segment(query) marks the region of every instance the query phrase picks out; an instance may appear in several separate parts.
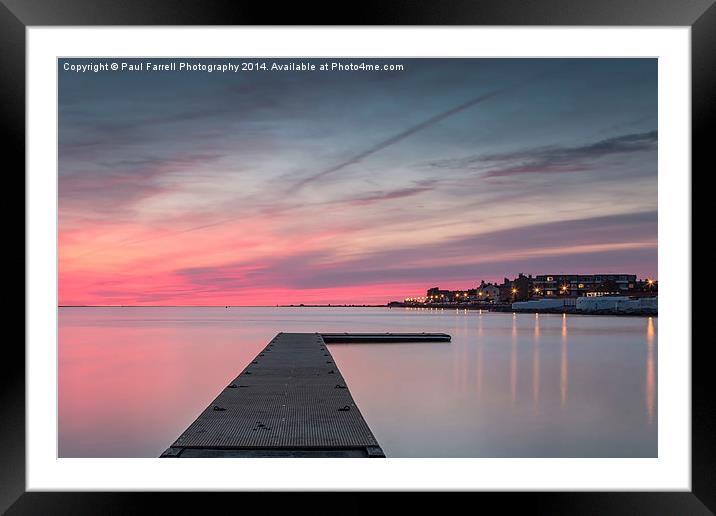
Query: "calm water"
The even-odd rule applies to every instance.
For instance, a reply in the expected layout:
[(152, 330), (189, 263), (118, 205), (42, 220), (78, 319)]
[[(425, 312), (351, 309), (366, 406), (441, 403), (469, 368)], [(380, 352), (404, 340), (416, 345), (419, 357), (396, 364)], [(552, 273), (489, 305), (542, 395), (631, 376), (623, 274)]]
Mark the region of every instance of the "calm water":
[(356, 331), (418, 331), (451, 333), (452, 343), (390, 344), (334, 344), (329, 347), (361, 411), (388, 457), (653, 457), (657, 455), (657, 318), (484, 313), (447, 310), (356, 308), (61, 308), (59, 323), (59, 456), (64, 457), (157, 457), (179, 435), (277, 332)]

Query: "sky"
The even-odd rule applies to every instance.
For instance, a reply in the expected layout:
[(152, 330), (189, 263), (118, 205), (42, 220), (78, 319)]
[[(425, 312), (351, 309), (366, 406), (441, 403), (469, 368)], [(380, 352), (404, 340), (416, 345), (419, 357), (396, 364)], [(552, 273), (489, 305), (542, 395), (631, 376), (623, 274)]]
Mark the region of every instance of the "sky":
[[(179, 71), (65, 71), (65, 64), (88, 64), (90, 59), (59, 60), (59, 305), (241, 305), (383, 303), (423, 294), (429, 287), (472, 288), (478, 283), (524, 274), (632, 273), (642, 277), (657, 278), (657, 60), (651, 59), (352, 59), (353, 63), (403, 64), (400, 71), (245, 71), (235, 72)], [(229, 60), (150, 59), (154, 63), (180, 62), (222, 64)], [(267, 59), (267, 65), (300, 61)], [(327, 59), (301, 60), (319, 65)]]

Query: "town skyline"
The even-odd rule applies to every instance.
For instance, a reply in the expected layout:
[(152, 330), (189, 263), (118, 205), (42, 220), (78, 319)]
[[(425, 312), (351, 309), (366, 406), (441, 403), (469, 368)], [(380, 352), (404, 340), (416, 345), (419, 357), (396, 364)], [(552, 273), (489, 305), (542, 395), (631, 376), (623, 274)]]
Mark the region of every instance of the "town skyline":
[(381, 304), (437, 285), (452, 290), (478, 278), (496, 282), (521, 272), (588, 274), (593, 271), (637, 274), (641, 278), (657, 278), (657, 65), (655, 59), (400, 59), (406, 66), (401, 72), (323, 74), (81, 73), (64, 71), (59, 60), (59, 304), (81, 306), (273, 306), (277, 304)]

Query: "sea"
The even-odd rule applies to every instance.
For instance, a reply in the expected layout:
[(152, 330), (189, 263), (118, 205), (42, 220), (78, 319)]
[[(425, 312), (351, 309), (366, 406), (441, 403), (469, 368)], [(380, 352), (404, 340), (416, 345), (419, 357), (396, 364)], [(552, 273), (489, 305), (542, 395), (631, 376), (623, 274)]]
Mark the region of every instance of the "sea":
[(243, 369), (277, 332), (444, 332), (453, 336), (450, 343), (332, 344), (328, 346), (359, 409), (388, 457), (657, 457), (657, 421), (658, 319), (654, 317), (511, 313), (472, 310), (384, 307), (63, 307), (59, 309), (58, 376), (58, 452), (60, 457), (158, 457)]

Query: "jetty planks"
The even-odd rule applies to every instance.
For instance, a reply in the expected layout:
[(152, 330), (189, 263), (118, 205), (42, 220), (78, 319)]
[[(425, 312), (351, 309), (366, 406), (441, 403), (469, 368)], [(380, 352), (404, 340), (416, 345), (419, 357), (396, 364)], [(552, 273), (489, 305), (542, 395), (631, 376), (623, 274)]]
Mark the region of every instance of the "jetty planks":
[(161, 456), (170, 457), (385, 457), (383, 451), (355, 403), (348, 388), (327, 347), (325, 342), (392, 342), (425, 341), (446, 342), (447, 334), (355, 334), (279, 333), (269, 343), (235, 379), (226, 386), (214, 400)]

